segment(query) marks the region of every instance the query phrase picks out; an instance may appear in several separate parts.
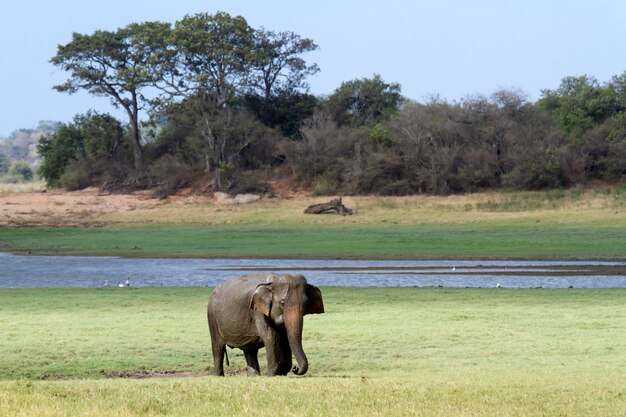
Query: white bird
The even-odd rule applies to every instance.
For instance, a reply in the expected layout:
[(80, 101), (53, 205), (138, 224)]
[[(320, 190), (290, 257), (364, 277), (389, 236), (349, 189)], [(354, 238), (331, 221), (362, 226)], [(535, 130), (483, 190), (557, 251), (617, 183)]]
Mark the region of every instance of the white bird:
[(496, 285), (496, 288), (501, 288), (502, 287), (501, 283), (498, 282)]
[(104, 287), (108, 287), (109, 285), (109, 281), (107, 280), (106, 279), (102, 286)]
[(454, 265), (452, 268), (452, 271), (455, 271), (456, 269), (456, 268)]
[(118, 283), (118, 287), (119, 287), (123, 288), (124, 286), (124, 285), (121, 281), (119, 282)]
[(125, 282), (125, 286), (128, 286), (126, 287), (130, 286), (130, 282), (128, 277), (127, 280)]

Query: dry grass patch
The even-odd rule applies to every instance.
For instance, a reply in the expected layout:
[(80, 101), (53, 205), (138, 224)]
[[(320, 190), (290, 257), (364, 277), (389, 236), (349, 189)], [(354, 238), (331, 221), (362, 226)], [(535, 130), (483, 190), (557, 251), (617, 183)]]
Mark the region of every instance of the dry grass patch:
[(288, 199), (266, 199), (246, 204), (219, 204), (208, 198), (177, 200), (162, 205), (138, 207), (132, 211), (115, 211), (94, 215), (95, 221), (113, 224), (175, 224), (188, 223), (211, 224), (418, 224), (460, 224), (519, 219), (576, 222), (582, 217), (586, 219), (623, 217), (626, 212), (626, 195), (616, 191), (606, 192), (573, 190), (557, 192), (481, 193), (443, 197), (426, 196), (382, 197), (372, 196), (344, 197), (344, 205), (357, 211), (354, 216), (340, 216), (333, 214), (307, 215), (302, 212), (311, 204), (327, 201), (329, 197), (299, 197)]
[(5, 183), (0, 183), (0, 194), (5, 193), (25, 193), (40, 192), (46, 189), (45, 183), (42, 181), (35, 181), (31, 182), (15, 184)]
[(608, 187), (588, 190), (577, 189), (542, 192), (492, 192), (442, 197), (428, 196), (383, 197), (373, 196), (344, 197), (344, 204), (357, 212), (352, 216), (339, 216), (334, 214), (310, 215), (302, 213), (308, 205), (328, 201), (330, 197), (313, 197), (300, 195), (285, 199), (265, 199), (245, 204), (222, 204), (205, 195), (194, 195), (157, 200), (148, 192), (125, 195), (101, 195), (95, 188), (70, 193), (52, 189), (47, 192), (0, 192), (0, 226), (39, 225), (44, 226), (173, 224), (236, 225), (360, 224), (369, 225), (381, 224), (420, 225), (489, 223), (515, 220), (574, 224), (602, 219), (608, 223), (623, 220), (626, 212), (626, 190)]

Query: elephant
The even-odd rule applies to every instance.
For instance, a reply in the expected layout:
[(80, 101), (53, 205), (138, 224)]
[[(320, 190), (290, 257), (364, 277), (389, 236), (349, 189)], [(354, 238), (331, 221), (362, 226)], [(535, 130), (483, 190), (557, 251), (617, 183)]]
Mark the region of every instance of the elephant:
[[(281, 275), (271, 273), (245, 275), (229, 279), (215, 288), (210, 296), (207, 308), (207, 315), (212, 347), (214, 365), (213, 374), (224, 377), (223, 365), (225, 354), (228, 365), (226, 346), (243, 350), (247, 365), (248, 375), (261, 375), (257, 356), (259, 348), (266, 347), (267, 376), (286, 375), (291, 371), (297, 375), (303, 375), (307, 372), (309, 364), (302, 346), (303, 315), (324, 313), (324, 305), (320, 289), (308, 283), (303, 275)], [(292, 352), (298, 365), (292, 367)]]

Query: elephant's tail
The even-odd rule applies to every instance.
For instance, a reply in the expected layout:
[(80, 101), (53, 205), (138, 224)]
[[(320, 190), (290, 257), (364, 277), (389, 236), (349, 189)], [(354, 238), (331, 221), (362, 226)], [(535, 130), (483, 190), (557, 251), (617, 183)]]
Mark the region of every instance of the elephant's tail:
[(229, 366), (230, 366), (229, 360), (227, 352), (226, 345), (223, 346), (225, 361), (226, 361), (226, 365)]

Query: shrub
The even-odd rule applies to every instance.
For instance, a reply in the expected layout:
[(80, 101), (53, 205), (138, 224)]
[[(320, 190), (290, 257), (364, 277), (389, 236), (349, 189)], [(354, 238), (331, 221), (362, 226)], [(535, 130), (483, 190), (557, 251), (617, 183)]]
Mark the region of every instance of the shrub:
[(165, 198), (170, 195), (174, 194), (181, 189), (190, 186), (195, 175), (194, 170), (192, 167), (178, 160), (174, 156), (166, 155), (157, 160), (149, 169), (150, 176), (157, 182), (158, 186), (154, 193), (157, 198)]
[(585, 163), (584, 158), (573, 150), (566, 146), (543, 145), (528, 150), (521, 155), (515, 168), (509, 173), (504, 176), (503, 181), (505, 185), (519, 189), (542, 189), (568, 187), (581, 183), (584, 179), (584, 169)]
[(2, 174), (6, 174), (10, 168), (11, 164), (9, 160), (4, 154), (0, 153), (0, 175)]
[(313, 196), (330, 196), (338, 194), (340, 189), (340, 185), (337, 179), (329, 176), (322, 176), (316, 180), (312, 193)]
[(248, 193), (259, 194), (264, 194), (271, 191), (270, 185), (266, 182), (267, 174), (267, 170), (251, 170), (240, 172), (237, 174), (231, 186), (227, 192), (231, 195), (244, 194)]
[(37, 146), (37, 150), (43, 159), (38, 172), (46, 181), (49, 186), (56, 186), (60, 185), (60, 179), (71, 160), (75, 160), (84, 155), (84, 139), (76, 126), (70, 124), (68, 125), (62, 125), (57, 132), (41, 138)]
[(24, 181), (30, 181), (34, 178), (34, 173), (32, 168), (28, 162), (24, 161), (14, 161), (11, 165), (7, 172), (9, 176), (16, 177)]
[(94, 165), (91, 161), (82, 158), (79, 160), (73, 160), (69, 162), (63, 173), (58, 180), (58, 184), (63, 188), (70, 191), (80, 190), (96, 184), (97, 182), (97, 174)]

